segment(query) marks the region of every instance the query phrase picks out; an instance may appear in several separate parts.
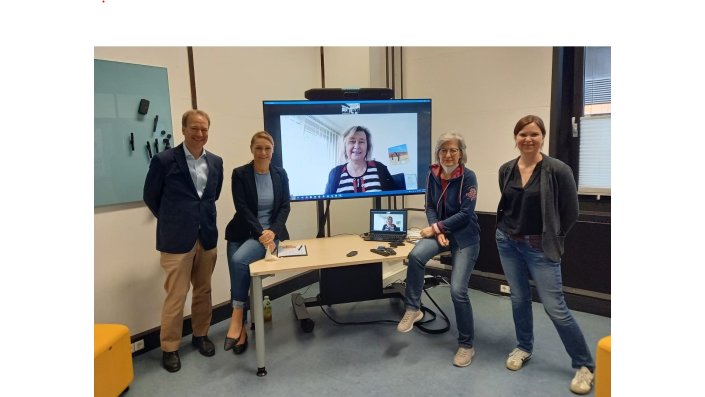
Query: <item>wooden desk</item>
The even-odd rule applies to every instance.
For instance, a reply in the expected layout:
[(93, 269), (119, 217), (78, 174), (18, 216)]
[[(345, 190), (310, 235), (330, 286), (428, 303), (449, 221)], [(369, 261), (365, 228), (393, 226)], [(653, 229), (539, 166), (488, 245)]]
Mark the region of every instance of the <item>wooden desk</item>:
[[(263, 301), (262, 278), (284, 271), (303, 271), (365, 264), (388, 261), (398, 261), (406, 258), (415, 245), (407, 243), (403, 246), (395, 247), (396, 255), (382, 256), (369, 251), (379, 246), (388, 246), (388, 243), (369, 241), (365, 241), (357, 235), (345, 235), (333, 237), (286, 241), (280, 244), (306, 245), (308, 256), (287, 257), (272, 261), (259, 260), (250, 265), (250, 273), (252, 277), (253, 309), (253, 314), (255, 325), (255, 336), (257, 363), (257, 376), (263, 376), (267, 374), (265, 366), (265, 343), (263, 309)], [(352, 250), (358, 251), (357, 255), (350, 257), (345, 255)]]

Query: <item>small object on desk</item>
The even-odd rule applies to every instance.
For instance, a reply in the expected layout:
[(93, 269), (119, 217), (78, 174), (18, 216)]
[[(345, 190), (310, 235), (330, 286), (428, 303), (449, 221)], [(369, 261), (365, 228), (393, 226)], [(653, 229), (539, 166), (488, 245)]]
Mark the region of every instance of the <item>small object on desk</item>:
[(279, 257), (302, 256), (307, 256), (307, 250), (306, 245), (280, 245), (278, 252)]
[(421, 234), (420, 233), (420, 229), (415, 229), (413, 230), (409, 230), (407, 233), (407, 238), (410, 240), (417, 240), (422, 238)]
[(131, 150), (134, 151), (134, 134), (135, 133), (131, 132), (129, 142), (130, 142)]
[(354, 250), (346, 254), (347, 257), (352, 257), (358, 254), (358, 252)]
[(153, 158), (152, 157), (152, 154), (150, 142), (148, 140), (146, 144), (146, 145), (148, 153), (149, 159)]
[(273, 254), (269, 249), (266, 249), (265, 260), (266, 261), (274, 261), (278, 259), (278, 256)]
[(382, 247), (380, 248), (376, 248), (370, 249), (370, 251), (379, 255), (385, 256), (385, 257), (390, 255), (390, 251), (389, 253), (386, 248)]
[(158, 115), (155, 115), (153, 126), (153, 132), (156, 132), (158, 120)]

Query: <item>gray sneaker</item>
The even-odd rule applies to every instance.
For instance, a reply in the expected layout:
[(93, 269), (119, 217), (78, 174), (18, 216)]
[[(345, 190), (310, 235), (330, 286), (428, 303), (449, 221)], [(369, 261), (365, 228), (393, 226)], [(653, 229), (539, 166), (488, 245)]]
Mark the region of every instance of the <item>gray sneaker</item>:
[(570, 384), (570, 389), (573, 393), (580, 394), (586, 394), (590, 392), (592, 388), (594, 379), (594, 375), (586, 366), (582, 366), (576, 373)]
[(506, 367), (511, 370), (516, 371), (522, 368), (525, 362), (526, 362), (531, 358), (532, 354), (524, 351), (516, 347), (509, 355), (506, 361)]
[(458, 349), (453, 360), (453, 365), (460, 367), (465, 367), (470, 365), (475, 354), (474, 348), (460, 347)]
[(397, 331), (404, 333), (411, 331), (414, 323), (420, 321), (424, 316), (422, 310), (406, 310), (406, 311), (402, 319), (399, 323), (397, 327)]

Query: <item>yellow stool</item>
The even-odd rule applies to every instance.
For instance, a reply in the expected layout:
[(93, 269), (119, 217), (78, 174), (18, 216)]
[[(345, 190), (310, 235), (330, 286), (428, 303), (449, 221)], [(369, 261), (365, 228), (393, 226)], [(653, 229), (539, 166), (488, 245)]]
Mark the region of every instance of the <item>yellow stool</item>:
[(595, 397), (610, 397), (611, 393), (611, 336), (606, 336), (598, 341), (597, 350), (597, 358), (595, 378)]
[(94, 397), (101, 397), (106, 396), (115, 397), (125, 391), (134, 378), (129, 330), (126, 326), (118, 324), (94, 324)]

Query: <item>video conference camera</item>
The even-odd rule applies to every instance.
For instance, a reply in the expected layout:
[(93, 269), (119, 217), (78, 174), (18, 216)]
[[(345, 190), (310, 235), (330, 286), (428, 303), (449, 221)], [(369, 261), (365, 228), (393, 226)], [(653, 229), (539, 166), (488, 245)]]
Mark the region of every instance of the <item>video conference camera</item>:
[(305, 91), (305, 98), (309, 100), (377, 100), (394, 99), (394, 93), (393, 89), (387, 88), (315, 88)]

